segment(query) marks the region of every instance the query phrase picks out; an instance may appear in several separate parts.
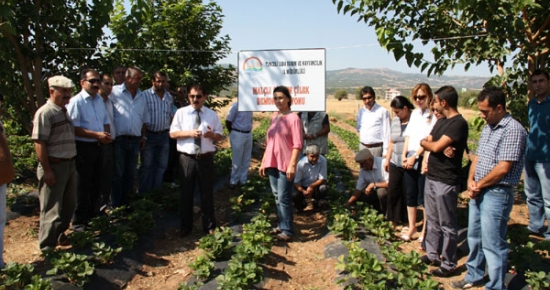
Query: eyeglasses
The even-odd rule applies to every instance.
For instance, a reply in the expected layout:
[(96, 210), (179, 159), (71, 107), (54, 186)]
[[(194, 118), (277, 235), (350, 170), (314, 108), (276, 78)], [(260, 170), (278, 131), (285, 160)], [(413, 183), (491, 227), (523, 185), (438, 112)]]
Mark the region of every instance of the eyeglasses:
[(427, 95), (416, 95), (413, 99), (416, 101), (423, 100), (427, 98)]
[(189, 94), (189, 98), (193, 98), (200, 99), (202, 98), (202, 95), (201, 94), (197, 94), (193, 95), (194, 94)]
[(107, 86), (112, 85), (114, 84), (111, 82), (103, 82), (103, 85), (109, 85)]
[(93, 79), (89, 79), (85, 81), (89, 81), (88, 82), (93, 84), (94, 83), (99, 83), (100, 81), (100, 79), (95, 78)]
[(374, 99), (374, 96), (368, 96), (366, 97), (361, 98), (364, 100)]

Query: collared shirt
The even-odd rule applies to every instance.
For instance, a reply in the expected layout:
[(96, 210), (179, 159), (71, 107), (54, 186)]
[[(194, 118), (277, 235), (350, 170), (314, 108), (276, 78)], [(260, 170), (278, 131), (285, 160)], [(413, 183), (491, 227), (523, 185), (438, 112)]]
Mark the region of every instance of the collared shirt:
[(320, 155), (318, 160), (316, 164), (311, 164), (308, 160), (307, 156), (302, 157), (298, 163), (295, 176), (294, 183), (297, 183), (304, 187), (306, 187), (310, 185), (318, 180), (327, 180), (327, 162), (324, 156)]
[(247, 111), (238, 111), (238, 102), (235, 102), (231, 107), (225, 120), (232, 122), (231, 127), (238, 130), (243, 131), (252, 131), (252, 122), (253, 112)]
[(433, 128), (437, 119), (428, 109), (423, 112), (419, 109), (415, 109), (411, 114), (409, 123), (406, 130), (404, 132), (402, 136), (409, 137), (407, 152), (408, 152), (407, 156), (414, 155), (417, 150), (421, 147), (420, 144), (421, 140), (428, 136)]
[(546, 163), (550, 162), (550, 95), (545, 99), (539, 103), (536, 97), (528, 102), (528, 115), (530, 126), (530, 130), (527, 139), (526, 159), (532, 161), (542, 163)]
[[(170, 127), (170, 133), (181, 131), (185, 131), (194, 130), (194, 128), (196, 113), (195, 109), (191, 105), (178, 109), (176, 112)], [(177, 139), (177, 151), (182, 153), (193, 154), (201, 153), (202, 154), (215, 151), (215, 147), (211, 138), (206, 138), (202, 137), (201, 146), (201, 152), (195, 152), (195, 144), (193, 138), (181, 138)], [(216, 112), (204, 106), (202, 106), (200, 110), (201, 126), (203, 130), (203, 134), (208, 130), (204, 127), (209, 127), (214, 133), (222, 135), (223, 133), (223, 128)]]
[(113, 105), (110, 99), (109, 98), (105, 99), (102, 98), (103, 101), (110, 121), (110, 132), (112, 140), (115, 140), (116, 138), (116, 127), (114, 123), (114, 118)]
[(389, 174), (384, 169), (385, 161), (386, 159), (382, 157), (374, 157), (373, 168), (368, 171), (362, 168), (360, 170), (359, 177), (356, 184), (356, 190), (364, 190), (370, 183), (381, 182), (388, 182), (389, 178)]
[(373, 106), (370, 110), (363, 106), (358, 112), (356, 122), (357, 129), (360, 134), (360, 142), (366, 144), (383, 143), (383, 155), (387, 154), (388, 145), (390, 134), (390, 120), (388, 111), (384, 108), (376, 103)]
[(114, 86), (110, 96), (111, 101), (113, 105), (114, 121), (117, 131), (117, 136), (125, 135), (134, 136), (141, 136), (143, 124), (147, 124), (150, 122), (150, 118), (147, 107), (147, 102), (139, 88), (134, 99), (126, 87), (124, 83), (123, 84)]
[(513, 161), (512, 167), (498, 183), (504, 185), (513, 186), (517, 185), (520, 179), (523, 167), (527, 133), (520, 123), (507, 114), (497, 125), (486, 125), (483, 129), (479, 140), (477, 152), (478, 159), (475, 172), (474, 178), (477, 182), (484, 177), (501, 161)]
[(263, 159), (263, 168), (276, 168), (282, 172), (287, 172), (292, 156), (293, 149), (302, 150), (303, 131), (301, 121), (297, 114), (293, 113), (289, 113), (285, 115), (279, 115), (279, 112), (275, 112), (272, 116), (270, 126), (266, 134), (266, 147)]
[(45, 141), (49, 157), (64, 158), (73, 158), (77, 154), (76, 150), (74, 128), (68, 115), (66, 108), (58, 106), (49, 100), (45, 104), (36, 111), (33, 122), (32, 140)]
[(147, 130), (151, 131), (156, 132), (167, 130), (170, 128), (171, 119), (174, 115), (173, 104), (173, 98), (169, 92), (165, 90), (164, 95), (162, 99), (158, 96), (153, 87), (144, 91), (143, 94), (147, 100), (148, 110), (150, 118), (150, 123), (147, 124)]
[[(82, 91), (70, 99), (67, 109), (73, 125), (74, 127), (78, 127), (95, 132), (105, 132), (104, 125), (111, 124), (102, 98), (98, 94), (94, 97), (84, 90)], [(74, 138), (79, 141), (92, 142), (97, 142), (97, 139), (77, 136)]]

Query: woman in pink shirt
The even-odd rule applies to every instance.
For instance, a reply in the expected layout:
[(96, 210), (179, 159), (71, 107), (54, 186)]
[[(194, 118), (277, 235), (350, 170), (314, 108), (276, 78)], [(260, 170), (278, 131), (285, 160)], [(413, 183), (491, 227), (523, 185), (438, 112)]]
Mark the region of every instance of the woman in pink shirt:
[(278, 110), (272, 117), (270, 126), (267, 132), (266, 143), (266, 147), (259, 172), (261, 177), (268, 176), (273, 193), (275, 197), (277, 211), (277, 215), (279, 220), (278, 227), (273, 231), (277, 233), (276, 239), (283, 241), (290, 241), (294, 233), (293, 224), (293, 210), (291, 197), (296, 168), (298, 160), (302, 147), (302, 125), (299, 116), (291, 112), (291, 96), (287, 87), (280, 86), (275, 88), (273, 92), (274, 102)]

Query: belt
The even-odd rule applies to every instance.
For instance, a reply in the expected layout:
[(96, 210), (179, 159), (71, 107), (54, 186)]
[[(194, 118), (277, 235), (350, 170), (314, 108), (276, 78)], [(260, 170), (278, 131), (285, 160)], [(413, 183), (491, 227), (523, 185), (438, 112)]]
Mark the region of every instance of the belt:
[(232, 131), (234, 131), (242, 133), (247, 134), (251, 132), (250, 130), (248, 131), (243, 131), (236, 129), (232, 129)]
[(97, 141), (93, 142), (89, 142), (85, 141), (75, 140), (75, 143), (82, 146), (82, 145), (87, 146), (93, 146), (98, 147), (104, 145), (101, 142)]
[(169, 129), (165, 129), (167, 130), (157, 131), (146, 130), (147, 133), (155, 134), (160, 135), (164, 134), (169, 132)]
[(213, 155), (213, 152), (209, 152), (201, 154), (190, 154), (182, 152), (179, 153), (187, 157), (194, 159), (203, 159), (209, 157)]
[(381, 142), (377, 143), (374, 143), (370, 144), (360, 143), (367, 148), (371, 148), (378, 147), (382, 146), (384, 144)]
[(76, 157), (77, 156), (70, 158), (60, 158), (48, 156), (49, 163), (54, 164), (58, 163), (67, 162), (73, 161)]
[(119, 135), (121, 136), (117, 136), (116, 138), (124, 139), (135, 140), (143, 138), (140, 136), (124, 135)]

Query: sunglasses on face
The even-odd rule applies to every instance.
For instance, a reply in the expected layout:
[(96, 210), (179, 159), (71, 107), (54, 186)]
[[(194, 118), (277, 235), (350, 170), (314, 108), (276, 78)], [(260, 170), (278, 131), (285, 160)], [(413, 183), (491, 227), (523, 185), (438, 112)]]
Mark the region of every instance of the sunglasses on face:
[(374, 99), (374, 97), (372, 96), (367, 96), (369, 97), (365, 97), (361, 98), (365, 101), (366, 100)]
[(427, 95), (416, 95), (414, 98), (415, 101), (423, 100), (427, 98)]
[(200, 99), (202, 98), (202, 95), (200, 94), (194, 94), (196, 95), (191, 94), (190, 93), (189, 98), (193, 98)]
[(95, 79), (91, 79), (85, 80), (88, 82), (92, 84), (97, 83), (101, 82), (100, 81), (100, 79), (94, 78)]

